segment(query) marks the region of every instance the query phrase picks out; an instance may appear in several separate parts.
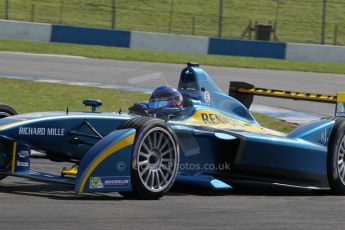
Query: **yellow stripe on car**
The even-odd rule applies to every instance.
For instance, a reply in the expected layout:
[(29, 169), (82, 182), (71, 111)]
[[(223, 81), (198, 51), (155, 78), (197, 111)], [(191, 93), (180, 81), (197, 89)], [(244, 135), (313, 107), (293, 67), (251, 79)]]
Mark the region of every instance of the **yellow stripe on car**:
[(232, 118), (218, 111), (212, 110), (201, 109), (196, 111), (191, 118), (181, 121), (173, 121), (173, 123), (180, 124), (185, 124), (193, 126), (206, 126), (223, 129), (221, 128), (227, 129), (242, 130), (248, 132), (263, 134), (267, 134), (279, 136), (284, 136), (285, 134), (259, 126), (259, 125), (246, 122)]
[(61, 174), (63, 176), (75, 176), (77, 175), (79, 166), (77, 165), (73, 165), (70, 169), (66, 169), (65, 167), (62, 169)]
[(80, 187), (79, 192), (82, 192), (88, 179), (97, 166), (105, 159), (114, 153), (134, 143), (135, 135), (136, 134), (131, 134), (130, 136), (126, 137), (119, 141), (115, 143), (102, 152), (93, 162), (86, 172), (83, 176)]
[(13, 175), (15, 173), (16, 161), (16, 155), (17, 143), (15, 142), (13, 142), (12, 153), (12, 164), (11, 171)]
[(0, 130), (4, 130), (4, 129), (13, 127), (18, 125), (23, 124), (30, 122), (30, 120), (24, 120), (16, 122), (15, 122), (8, 124), (0, 126)]

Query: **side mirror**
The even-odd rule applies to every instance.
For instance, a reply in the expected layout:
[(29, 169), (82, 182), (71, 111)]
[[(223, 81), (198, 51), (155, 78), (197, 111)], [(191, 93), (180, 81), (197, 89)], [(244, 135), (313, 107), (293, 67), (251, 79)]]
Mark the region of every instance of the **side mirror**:
[(99, 108), (102, 104), (102, 101), (101, 100), (93, 99), (84, 99), (83, 102), (84, 105), (87, 106), (91, 106), (92, 108), (92, 112), (95, 113), (98, 106)]

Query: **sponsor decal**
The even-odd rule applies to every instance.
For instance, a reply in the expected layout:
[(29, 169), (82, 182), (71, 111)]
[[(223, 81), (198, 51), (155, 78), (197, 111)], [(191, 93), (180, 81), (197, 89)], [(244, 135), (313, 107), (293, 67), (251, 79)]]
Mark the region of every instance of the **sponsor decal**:
[(104, 188), (104, 184), (102, 182), (100, 177), (90, 177), (90, 181), (89, 188), (92, 189), (100, 189)]
[(27, 162), (23, 162), (17, 161), (17, 166), (22, 167), (29, 167), (29, 163)]
[(19, 159), (20, 158), (25, 158), (29, 156), (30, 156), (30, 152), (28, 151), (22, 151), (18, 152)]
[(108, 176), (106, 177), (90, 177), (90, 181), (89, 188), (92, 189), (97, 189), (116, 188), (129, 188), (130, 186), (130, 177), (128, 176)]
[(64, 136), (65, 134), (65, 129), (61, 128), (49, 128), (31, 127), (20, 127), (18, 133), (19, 135), (36, 136)]
[(104, 182), (105, 186), (111, 187), (124, 186), (128, 185), (129, 183), (129, 176), (128, 178), (124, 178), (114, 177), (112, 178), (106, 178)]
[(205, 91), (203, 95), (204, 95), (204, 98), (206, 103), (210, 103), (211, 101), (211, 96), (209, 92), (207, 91)]
[(322, 131), (321, 134), (321, 140), (320, 138), (321, 143), (325, 145), (326, 143), (327, 145), (328, 141), (327, 129), (326, 129)]
[(342, 102), (338, 102), (340, 103), (336, 103), (338, 104), (337, 108), (337, 112), (345, 112), (345, 110), (344, 103)]
[(228, 118), (219, 113), (213, 113), (207, 112), (209, 113), (201, 113), (201, 117), (203, 122), (206, 124), (213, 124), (217, 125), (222, 124), (230, 124), (234, 126), (240, 128), (244, 126), (238, 121), (231, 119)]
[(285, 134), (272, 130), (262, 127), (258, 125), (249, 123), (235, 119), (231, 117), (227, 116), (220, 112), (213, 110), (206, 110), (203, 109), (196, 111), (192, 117), (186, 120), (180, 121), (174, 121), (174, 123), (179, 124), (184, 124), (196, 126), (207, 126), (217, 128), (233, 129), (238, 130), (255, 133), (264, 134), (268, 134), (278, 136), (284, 136)]
[(339, 117), (345, 117), (345, 102), (338, 102), (336, 108), (336, 116)]

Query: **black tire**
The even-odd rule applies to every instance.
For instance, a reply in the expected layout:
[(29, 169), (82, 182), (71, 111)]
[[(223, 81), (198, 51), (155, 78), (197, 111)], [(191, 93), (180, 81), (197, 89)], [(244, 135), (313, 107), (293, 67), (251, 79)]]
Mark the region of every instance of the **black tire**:
[[(172, 186), (175, 180), (178, 169), (179, 159), (179, 151), (177, 138), (173, 131), (168, 126), (165, 121), (159, 119), (147, 117), (137, 117), (126, 122), (120, 127), (121, 129), (130, 128), (135, 128), (137, 133), (133, 149), (131, 169), (132, 186), (133, 192), (121, 192), (120, 194), (127, 198), (135, 198), (151, 200), (155, 200), (160, 198), (166, 194)], [(156, 143), (154, 148), (152, 142)], [(168, 155), (167, 159), (163, 156)], [(156, 147), (160, 146), (162, 150)], [(160, 142), (164, 141), (164, 145)], [(170, 163), (162, 163), (168, 161)], [(151, 185), (149, 186), (149, 181)]]
[(3, 118), (11, 116), (18, 114), (17, 113), (13, 108), (9, 106), (4, 104), (0, 104), (0, 119)]
[[(334, 127), (330, 136), (328, 147), (328, 160), (327, 164), (328, 174), (328, 178), (332, 193), (339, 195), (345, 195), (345, 157), (344, 159), (345, 153), (345, 119), (341, 118), (336, 119)], [(338, 162), (342, 159), (342, 161)]]

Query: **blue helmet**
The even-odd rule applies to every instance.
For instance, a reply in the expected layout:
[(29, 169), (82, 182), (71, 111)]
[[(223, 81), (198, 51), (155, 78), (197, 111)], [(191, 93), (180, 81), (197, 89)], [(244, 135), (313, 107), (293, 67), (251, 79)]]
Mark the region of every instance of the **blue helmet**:
[(152, 109), (173, 108), (181, 108), (183, 104), (183, 98), (181, 93), (177, 90), (176, 89), (169, 86), (160, 86), (154, 90), (150, 98), (148, 105), (148, 109)]

